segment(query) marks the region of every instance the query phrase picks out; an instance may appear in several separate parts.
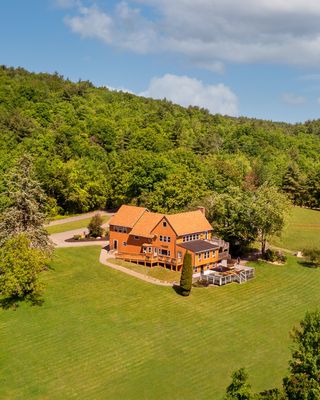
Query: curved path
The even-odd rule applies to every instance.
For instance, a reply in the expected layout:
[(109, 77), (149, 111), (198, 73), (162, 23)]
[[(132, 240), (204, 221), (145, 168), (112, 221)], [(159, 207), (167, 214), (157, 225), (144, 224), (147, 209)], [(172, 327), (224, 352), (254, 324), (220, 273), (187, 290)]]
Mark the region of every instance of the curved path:
[(167, 286), (171, 287), (175, 284), (156, 279), (140, 273), (112, 263), (108, 262), (108, 259), (115, 257), (109, 253), (106, 249), (109, 243), (108, 241), (79, 242), (66, 242), (66, 240), (74, 236), (72, 235), (83, 233), (84, 229), (78, 229), (76, 230), (68, 231), (54, 234), (50, 235), (50, 237), (56, 247), (60, 248), (71, 247), (83, 247), (97, 245), (102, 247), (99, 258), (99, 262), (104, 265), (116, 270), (122, 272), (146, 282), (160, 286)]
[(108, 259), (113, 258), (104, 247), (101, 251), (100, 255), (99, 260), (100, 263), (109, 267), (116, 270), (120, 271), (137, 278), (146, 282), (161, 286), (168, 286), (172, 287), (174, 284), (169, 282), (161, 281), (155, 278), (149, 277), (146, 275), (137, 272), (115, 264), (108, 262)]

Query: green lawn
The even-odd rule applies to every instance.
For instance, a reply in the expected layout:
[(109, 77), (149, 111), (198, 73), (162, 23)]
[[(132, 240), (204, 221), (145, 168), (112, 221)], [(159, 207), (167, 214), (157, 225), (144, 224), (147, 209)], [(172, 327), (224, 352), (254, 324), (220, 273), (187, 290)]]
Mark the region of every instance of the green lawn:
[(248, 368), (254, 389), (263, 389), (280, 385), (281, 377), (286, 373), (289, 356), (289, 331), (304, 315), (307, 310), (312, 310), (320, 304), (320, 270), (304, 268), (291, 257), (287, 266), (274, 266), (263, 263), (256, 264), (257, 278), (243, 285), (233, 284), (218, 288), (193, 288), (191, 296), (187, 298), (179, 297), (172, 288), (152, 285), (99, 264), (98, 259), (100, 249), (96, 247), (58, 249), (51, 270), (43, 274), (47, 284), (43, 307), (23, 305), (16, 310), (0, 311), (0, 398), (8, 400), (60, 399), (162, 399), (220, 399), (229, 380), (230, 372), (242, 366)]
[(283, 232), (280, 238), (274, 238), (271, 243), (276, 246), (292, 250), (303, 250), (303, 248), (316, 246), (320, 248), (320, 211), (306, 209), (298, 207), (294, 207), (288, 220), (288, 223)]
[(124, 267), (140, 273), (160, 280), (170, 282), (179, 282), (181, 273), (179, 272), (169, 270), (162, 267), (154, 267), (152, 268), (137, 264), (128, 262), (122, 260), (114, 259), (110, 259), (107, 261)]
[[(47, 231), (51, 234), (63, 232), (82, 228), (85, 229), (88, 225), (91, 220), (91, 218), (84, 218), (86, 219), (79, 220), (77, 221), (64, 223), (57, 225), (47, 227)], [(104, 223), (108, 221), (109, 217), (105, 215), (102, 218)]]

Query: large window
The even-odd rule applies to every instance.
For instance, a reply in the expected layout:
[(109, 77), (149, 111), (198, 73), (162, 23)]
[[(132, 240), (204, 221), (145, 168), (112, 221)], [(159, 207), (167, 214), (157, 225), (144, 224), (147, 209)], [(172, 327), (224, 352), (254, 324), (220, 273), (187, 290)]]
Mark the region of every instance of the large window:
[(187, 242), (197, 240), (199, 240), (200, 236), (199, 234), (193, 234), (191, 235), (187, 235), (183, 236), (183, 242)]

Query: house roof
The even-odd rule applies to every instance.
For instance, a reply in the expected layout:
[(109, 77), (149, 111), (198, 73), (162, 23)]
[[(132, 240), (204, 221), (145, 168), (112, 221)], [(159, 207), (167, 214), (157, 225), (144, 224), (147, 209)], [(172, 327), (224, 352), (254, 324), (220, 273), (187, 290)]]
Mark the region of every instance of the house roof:
[(212, 243), (208, 241), (204, 240), (194, 240), (196, 241), (192, 241), (179, 244), (177, 246), (184, 248), (194, 253), (196, 253), (211, 250), (215, 250), (219, 248), (219, 247)]
[(200, 210), (195, 210), (197, 211), (186, 212), (175, 214), (170, 215), (166, 215), (167, 220), (175, 231), (178, 236), (206, 231), (211, 231), (212, 227), (208, 221), (205, 216)]
[(123, 205), (113, 217), (109, 220), (109, 225), (114, 225), (132, 228), (131, 235), (146, 237), (152, 237), (152, 231), (161, 220), (162, 218), (166, 218), (169, 223), (178, 236), (212, 230), (212, 228), (205, 216), (200, 210), (169, 215), (149, 212), (146, 208), (133, 206)]
[(110, 225), (114, 225), (126, 227), (131, 228), (134, 226), (144, 213), (148, 213), (147, 209), (143, 207), (139, 207), (126, 205), (122, 205), (115, 215), (110, 219), (109, 224)]
[(150, 233), (154, 228), (161, 220), (164, 216), (163, 214), (154, 213), (150, 212), (145, 212), (141, 217), (136, 223), (130, 233), (132, 235), (146, 237), (150, 237), (154, 236)]

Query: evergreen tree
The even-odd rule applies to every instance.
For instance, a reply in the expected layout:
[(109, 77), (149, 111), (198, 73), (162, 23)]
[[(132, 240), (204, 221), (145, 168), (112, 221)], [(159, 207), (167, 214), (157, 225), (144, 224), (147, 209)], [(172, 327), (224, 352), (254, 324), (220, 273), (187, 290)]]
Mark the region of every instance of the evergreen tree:
[(305, 317), (300, 323), (300, 329), (295, 329), (292, 336), (294, 341), (295, 346), (290, 363), (290, 375), (284, 379), (283, 384), (286, 395), (291, 400), (320, 400), (320, 310), (312, 313), (307, 313)]
[(251, 387), (248, 381), (248, 374), (243, 367), (238, 370), (232, 373), (232, 383), (227, 387), (226, 392), (225, 400), (248, 400), (253, 399), (251, 392)]
[(47, 259), (41, 250), (30, 247), (30, 241), (25, 234), (18, 234), (17, 236), (8, 240), (0, 249), (0, 299), (2, 304), (8, 304), (13, 303), (18, 300), (27, 300), (35, 302), (39, 301), (40, 296), (43, 286), (39, 279), (39, 275), (46, 265)]
[(180, 282), (180, 289), (181, 295), (185, 296), (189, 296), (190, 292), (191, 292), (192, 282), (193, 269), (192, 268), (192, 261), (191, 254), (187, 252), (186, 252), (184, 256)]
[(6, 195), (9, 200), (9, 205), (3, 212), (0, 217), (0, 246), (2, 246), (9, 240), (15, 237), (20, 233), (24, 233), (29, 240), (32, 247), (39, 249), (49, 255), (51, 255), (53, 248), (52, 242), (50, 240), (47, 232), (44, 227), (45, 219), (45, 195), (39, 184), (34, 177), (31, 158), (27, 155), (23, 155), (19, 160), (15, 168), (9, 177)]

